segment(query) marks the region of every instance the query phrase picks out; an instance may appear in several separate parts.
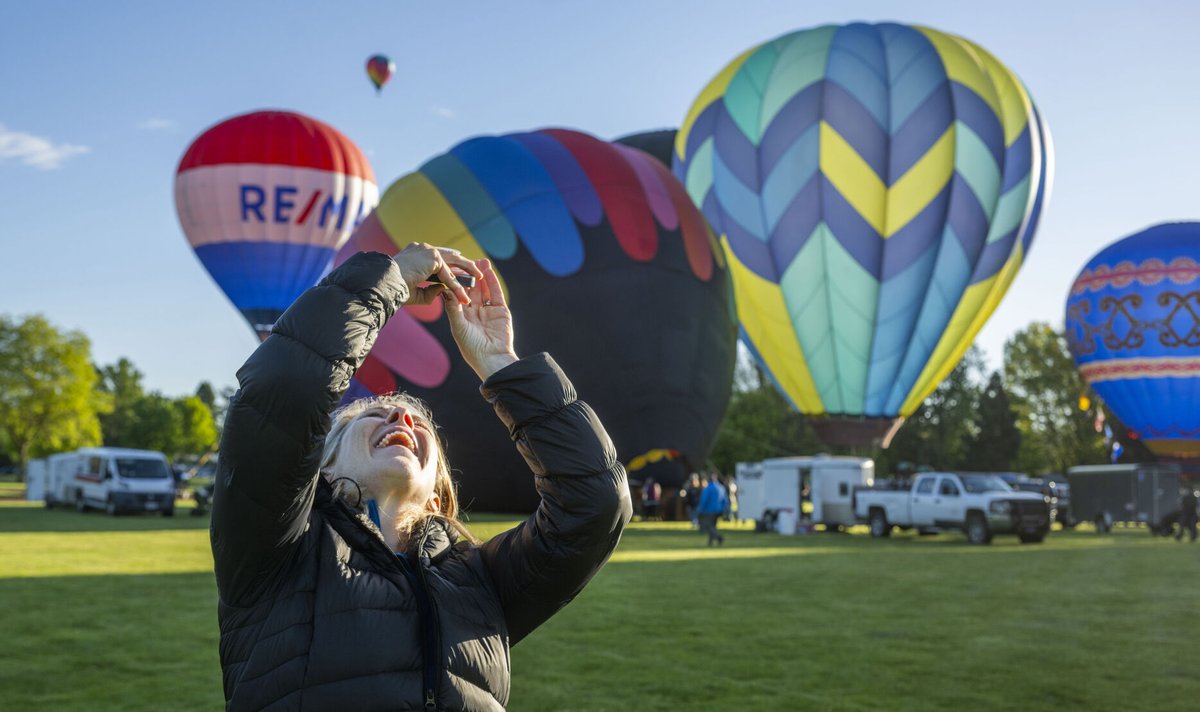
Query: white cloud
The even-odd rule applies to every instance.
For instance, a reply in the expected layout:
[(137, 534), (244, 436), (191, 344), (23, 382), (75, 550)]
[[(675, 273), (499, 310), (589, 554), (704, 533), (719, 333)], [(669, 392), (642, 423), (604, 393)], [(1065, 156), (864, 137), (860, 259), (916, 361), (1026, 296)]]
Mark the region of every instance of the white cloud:
[(444, 106), (432, 106), (430, 109), (430, 113), (436, 116), (447, 119), (453, 119), (458, 115), (454, 110)]
[(138, 123), (137, 128), (144, 130), (165, 130), (175, 128), (175, 122), (171, 120), (155, 117), (153, 117)]
[(60, 168), (63, 162), (73, 156), (89, 152), (89, 147), (71, 144), (56, 144), (48, 139), (19, 131), (11, 131), (0, 123), (0, 163), (11, 160), (42, 170), (51, 170)]

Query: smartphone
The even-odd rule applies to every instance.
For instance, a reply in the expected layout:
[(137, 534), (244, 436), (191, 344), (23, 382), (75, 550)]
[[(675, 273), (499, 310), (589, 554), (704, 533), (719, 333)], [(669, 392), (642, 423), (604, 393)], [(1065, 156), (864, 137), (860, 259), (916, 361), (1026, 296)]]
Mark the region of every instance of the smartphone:
[[(468, 289), (473, 288), (476, 282), (476, 278), (472, 275), (466, 274), (454, 274), (455, 278), (459, 284)], [(442, 281), (439, 275), (432, 275), (430, 281), (441, 283)]]

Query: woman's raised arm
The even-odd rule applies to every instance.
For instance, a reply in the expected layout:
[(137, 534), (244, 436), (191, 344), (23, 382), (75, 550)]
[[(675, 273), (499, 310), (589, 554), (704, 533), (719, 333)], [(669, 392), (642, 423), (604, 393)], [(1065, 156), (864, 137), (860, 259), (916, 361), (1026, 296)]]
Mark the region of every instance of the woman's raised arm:
[(462, 287), (450, 277), (450, 263), (477, 274), (474, 264), (454, 251), (413, 244), (393, 258), (377, 253), (358, 253), (328, 275), (320, 284), (303, 293), (279, 320), (269, 335), (238, 372), (239, 389), (229, 405), (222, 437), (214, 497), (211, 536), (219, 592), (225, 602), (236, 606), (257, 596), (292, 551), (304, 531), (312, 505), (321, 453), (331, 414), (385, 323), (406, 301), (426, 303), (448, 288), (440, 284), (416, 287), (433, 274), (443, 278), (461, 301), (470, 301)]

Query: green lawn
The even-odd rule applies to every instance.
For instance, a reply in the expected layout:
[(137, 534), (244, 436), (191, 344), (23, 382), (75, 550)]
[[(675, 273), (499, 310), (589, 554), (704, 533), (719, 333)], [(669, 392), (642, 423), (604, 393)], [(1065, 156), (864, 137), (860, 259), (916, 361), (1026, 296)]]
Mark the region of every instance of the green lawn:
[[(906, 536), (880, 541), (859, 534), (786, 537), (731, 530), (725, 547), (711, 549), (684, 524), (633, 524), (612, 561), (577, 601), (513, 651), (512, 710), (880, 710), (1195, 709), (1200, 698), (1200, 675), (1191, 659), (1200, 630), (1196, 612), (1200, 579), (1200, 547), (1152, 538), (1143, 530), (1053, 533), (1043, 546), (1023, 546), (1004, 536), (991, 547), (971, 547), (958, 535)], [(221, 707), (214, 590), (205, 517), (175, 516), (110, 517), (33, 507), (0, 490), (0, 708), (18, 710), (215, 710)], [(484, 537), (512, 525), (511, 519), (480, 516), (472, 526)]]

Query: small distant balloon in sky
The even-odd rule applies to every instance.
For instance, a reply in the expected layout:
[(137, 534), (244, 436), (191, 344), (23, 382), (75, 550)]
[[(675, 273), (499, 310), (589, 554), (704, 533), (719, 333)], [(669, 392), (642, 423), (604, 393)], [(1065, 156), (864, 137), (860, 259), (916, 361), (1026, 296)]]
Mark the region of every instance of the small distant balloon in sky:
[(378, 202), (378, 190), (370, 164), (357, 146), (333, 127), (310, 117), (286, 111), (259, 111), (229, 118), (206, 130), (191, 144), (180, 161), (175, 181), (175, 203), (182, 229), (202, 264), (259, 336), (265, 340), (274, 322), (300, 293), (315, 284), (329, 266), (338, 248)]
[(372, 56), (367, 60), (366, 69), (369, 78), (379, 94), (384, 84), (389, 81), (395, 71), (395, 64), (387, 55), (378, 54)]

